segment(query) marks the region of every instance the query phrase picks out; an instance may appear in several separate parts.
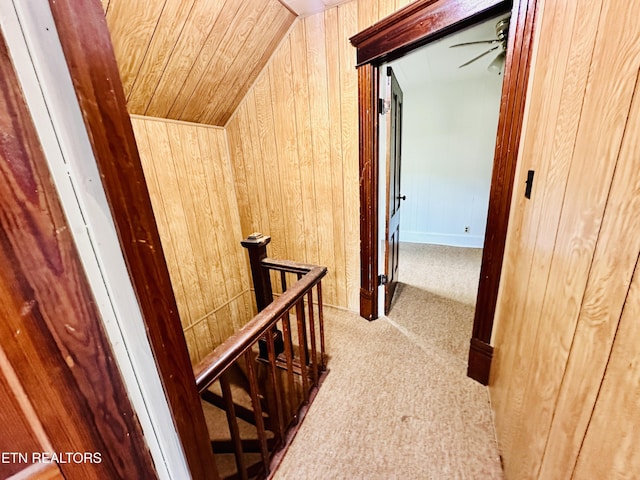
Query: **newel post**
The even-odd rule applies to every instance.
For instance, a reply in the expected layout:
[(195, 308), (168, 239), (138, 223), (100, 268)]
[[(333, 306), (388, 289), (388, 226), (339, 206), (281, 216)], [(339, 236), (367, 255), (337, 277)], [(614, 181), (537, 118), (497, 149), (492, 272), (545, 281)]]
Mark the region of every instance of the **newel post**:
[[(273, 300), (272, 288), (269, 270), (262, 267), (262, 260), (267, 257), (266, 245), (270, 242), (271, 238), (260, 233), (253, 233), (240, 242), (248, 251), (254, 287), (257, 308), (259, 312), (265, 309)], [(276, 356), (284, 351), (283, 333), (274, 326), (271, 333), (274, 344), (274, 350)], [(264, 360), (268, 359), (268, 337), (266, 335), (258, 341), (260, 354), (259, 357)]]
[(252, 233), (245, 239), (241, 241), (241, 245), (247, 249), (249, 257), (255, 292), (256, 302), (258, 311), (262, 311), (268, 305), (273, 301), (272, 287), (269, 272), (267, 269), (262, 268), (262, 260), (267, 257), (267, 252), (266, 247), (270, 242), (271, 238), (260, 233)]

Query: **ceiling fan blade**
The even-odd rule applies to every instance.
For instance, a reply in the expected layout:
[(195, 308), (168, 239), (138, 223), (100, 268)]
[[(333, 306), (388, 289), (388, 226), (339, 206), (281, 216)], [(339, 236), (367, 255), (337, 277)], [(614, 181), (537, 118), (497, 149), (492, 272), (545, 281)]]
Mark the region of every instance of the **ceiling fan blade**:
[(449, 48), (471, 45), (480, 44), (491, 44), (496, 43), (501, 41), (497, 39), (496, 39), (491, 40), (475, 41), (455, 44), (450, 46)]
[(500, 45), (496, 45), (483, 53), (477, 56), (465, 63), (459, 66), (458, 68), (461, 68), (466, 66), (472, 63), (488, 54), (493, 51), (499, 48)]

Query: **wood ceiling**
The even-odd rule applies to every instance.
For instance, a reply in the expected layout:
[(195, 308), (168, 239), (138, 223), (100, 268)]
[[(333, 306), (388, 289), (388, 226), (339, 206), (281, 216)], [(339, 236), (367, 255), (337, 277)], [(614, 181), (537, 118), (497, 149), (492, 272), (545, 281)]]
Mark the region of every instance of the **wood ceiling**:
[(221, 126), (226, 123), (296, 18), (295, 14), (278, 0), (101, 0), (105, 11), (130, 113)]

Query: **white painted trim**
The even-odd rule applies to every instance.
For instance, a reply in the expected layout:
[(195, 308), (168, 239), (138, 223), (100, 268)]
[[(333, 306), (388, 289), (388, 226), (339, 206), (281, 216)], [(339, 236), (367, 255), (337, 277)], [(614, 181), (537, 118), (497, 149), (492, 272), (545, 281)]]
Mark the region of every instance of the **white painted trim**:
[[(387, 235), (386, 231), (387, 207), (387, 134), (388, 127), (387, 123), (388, 117), (379, 113), (379, 127), (378, 137), (379, 141), (378, 150), (379, 154), (378, 193), (378, 271), (379, 275), (386, 275), (386, 263)], [(378, 98), (387, 98), (387, 83), (386, 68), (380, 68), (378, 72), (379, 74), (379, 92), (377, 92)], [(379, 317), (384, 316), (385, 312), (386, 291), (384, 285), (379, 285), (378, 290), (378, 313)], [(399, 220), (402, 221), (402, 215)]]
[(445, 234), (418, 232), (414, 232), (400, 231), (400, 242), (432, 244), (461, 247), (479, 248), (483, 248), (484, 240), (484, 236), (464, 234)]
[(148, 339), (137, 300), (129, 277), (86, 130), (47, 0), (3, 0), (0, 4), (0, 23), (55, 184), (108, 336), (132, 403), (140, 422), (160, 479), (186, 479), (190, 477), (184, 454), (178, 438)]

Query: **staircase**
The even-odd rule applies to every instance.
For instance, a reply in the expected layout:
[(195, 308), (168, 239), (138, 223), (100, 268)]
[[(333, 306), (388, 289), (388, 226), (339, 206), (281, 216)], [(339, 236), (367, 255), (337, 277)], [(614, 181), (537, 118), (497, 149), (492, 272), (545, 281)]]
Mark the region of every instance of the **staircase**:
[[(226, 479), (267, 479), (275, 469), (286, 451), (327, 373), (323, 320), (321, 279), (327, 274), (327, 268), (288, 261), (268, 259), (265, 249), (271, 238), (254, 233), (241, 243), (248, 249), (257, 303), (259, 312), (250, 322), (224, 342), (193, 368), (197, 387), (201, 396), (212, 442), (218, 477)], [(279, 278), (282, 294), (274, 300), (271, 277)]]

